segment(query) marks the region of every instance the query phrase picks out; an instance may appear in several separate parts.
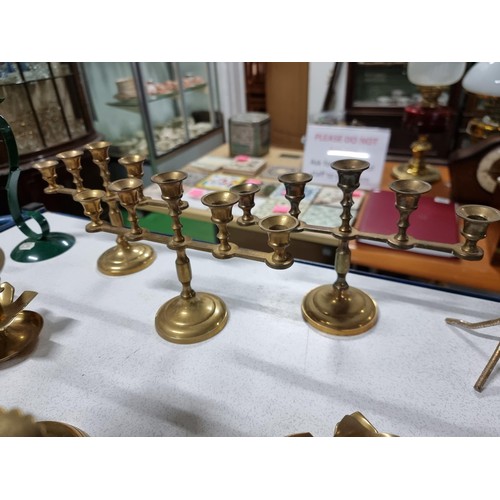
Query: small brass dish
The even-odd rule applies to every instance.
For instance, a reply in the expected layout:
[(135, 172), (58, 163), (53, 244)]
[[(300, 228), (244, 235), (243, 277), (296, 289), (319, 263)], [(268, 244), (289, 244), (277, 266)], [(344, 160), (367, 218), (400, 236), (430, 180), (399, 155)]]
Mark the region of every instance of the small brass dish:
[(43, 326), (43, 319), (41, 315), (35, 312), (26, 310), (17, 314), (11, 323), (0, 332), (0, 363), (11, 359), (20, 354), (36, 341)]
[(24, 292), (14, 302), (14, 288), (10, 283), (2, 282), (0, 286), (0, 363), (8, 360), (18, 355), (27, 349), (38, 337), (43, 325), (43, 318), (37, 313), (32, 311), (24, 310), (24, 307), (37, 295), (36, 292)]
[(78, 428), (66, 423), (54, 421), (41, 421), (37, 423), (40, 424), (45, 428), (46, 437), (88, 437), (88, 434), (87, 434)]

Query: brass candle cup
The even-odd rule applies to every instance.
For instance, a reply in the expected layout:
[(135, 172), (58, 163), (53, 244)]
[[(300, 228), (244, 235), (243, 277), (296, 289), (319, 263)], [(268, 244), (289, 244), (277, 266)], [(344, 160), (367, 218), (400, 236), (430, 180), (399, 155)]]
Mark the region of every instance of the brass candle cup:
[(214, 257), (221, 258), (227, 258), (233, 255), (236, 251), (238, 247), (228, 241), (229, 236), (227, 224), (233, 220), (232, 209), (239, 199), (237, 195), (229, 191), (208, 193), (201, 198), (201, 202), (211, 210), (211, 220), (217, 225), (218, 229), (217, 236), (219, 240), (219, 245), (214, 249), (213, 253)]
[(338, 185), (348, 191), (353, 191), (358, 188), (361, 174), (370, 167), (369, 162), (363, 160), (353, 159), (345, 159), (343, 160), (337, 160), (331, 164), (331, 168), (337, 172), (339, 177)]
[(243, 211), (243, 215), (237, 219), (237, 223), (242, 226), (248, 226), (256, 223), (255, 217), (251, 214), (251, 210), (255, 205), (254, 199), (256, 194), (260, 191), (260, 186), (250, 183), (244, 183), (230, 188), (230, 192), (236, 194), (239, 198), (238, 206)]
[(305, 196), (305, 185), (313, 179), (312, 175), (304, 172), (295, 172), (279, 175), (278, 180), (285, 185), (285, 197), (290, 203), (291, 207), (289, 213), (291, 216), (298, 218), (300, 211), (299, 206), (300, 202)]
[(161, 196), (164, 201), (179, 201), (183, 194), (183, 182), (187, 177), (186, 172), (176, 171), (154, 174), (151, 178), (152, 182), (156, 183), (160, 188), (161, 192)]
[(71, 150), (63, 152), (56, 155), (58, 159), (62, 160), (67, 170), (73, 177), (74, 183), (76, 187), (77, 191), (81, 191), (85, 189), (81, 177), (80, 172), (82, 168), (81, 165), (81, 158), (83, 155), (83, 151), (79, 150)]
[(210, 208), (212, 213), (211, 218), (214, 223), (223, 223), (227, 224), (233, 220), (232, 211), (233, 206), (238, 202), (238, 196), (229, 191), (209, 193), (201, 197), (201, 202), (206, 206)]
[(109, 186), (110, 191), (116, 193), (120, 201), (120, 203), (127, 211), (129, 215), (129, 221), (131, 225), (131, 229), (127, 234), (127, 239), (132, 240), (137, 240), (142, 238), (144, 231), (139, 225), (136, 210), (137, 205), (143, 198), (143, 192), (142, 194), (143, 185), (142, 180), (134, 178), (127, 178), (112, 182)]
[(126, 169), (128, 177), (133, 177), (141, 179), (144, 173), (143, 168), (144, 161), (146, 160), (146, 156), (135, 154), (125, 156), (118, 159), (118, 163)]
[(458, 251), (455, 252), (458, 256), (466, 259), (481, 258), (484, 252), (481, 248), (477, 246), (477, 242), (485, 237), (489, 224), (500, 221), (500, 211), (492, 207), (477, 205), (462, 205), (457, 208), (456, 214), (463, 222), (461, 233), (465, 241)]
[(393, 247), (401, 249), (405, 249), (412, 248), (413, 245), (410, 238), (407, 233), (407, 230), (410, 225), (410, 216), (418, 207), (420, 196), (430, 191), (432, 187), (428, 182), (416, 179), (400, 179), (391, 183), (389, 187), (395, 193), (396, 201), (395, 206), (399, 212), (398, 233), (388, 239), (388, 244)]
[(43, 179), (47, 182), (48, 186), (43, 191), (48, 194), (57, 192), (62, 186), (57, 184), (57, 173), (56, 168), (59, 164), (59, 162), (54, 160), (42, 160), (33, 164), (33, 167), (38, 170), (41, 174)]
[(396, 195), (396, 205), (406, 210), (416, 210), (418, 207), (418, 203), (420, 196), (430, 191), (433, 187), (428, 182), (415, 179), (411, 180), (397, 180), (392, 182), (389, 187)]
[(273, 249), (273, 253), (266, 259), (266, 264), (270, 267), (276, 269), (285, 269), (290, 267), (294, 261), (293, 256), (286, 251), (290, 243), (290, 238), (291, 232), (295, 230), (300, 224), (297, 218), (290, 215), (273, 215), (262, 219), (259, 223), (259, 227), (268, 234), (268, 245)]
[(96, 163), (101, 162), (109, 162), (110, 158), (109, 157), (109, 148), (111, 145), (111, 143), (106, 141), (96, 141), (98, 142), (88, 143), (85, 147), (90, 153), (94, 162)]
[(91, 219), (91, 224), (86, 228), (90, 232), (98, 231), (103, 222), (100, 218), (103, 211), (101, 204), (101, 200), (105, 197), (105, 192), (101, 190), (96, 190), (86, 189), (76, 193), (73, 197), (74, 200), (82, 205), (84, 210), (84, 214)]
[(341, 201), (342, 210), (341, 219), (341, 224), (338, 229), (338, 233), (334, 233), (338, 237), (342, 239), (344, 235), (351, 232), (352, 228), (350, 222), (352, 217), (351, 210), (353, 203), (353, 194), (360, 184), (360, 177), (363, 172), (368, 169), (370, 165), (367, 161), (355, 159), (337, 160), (331, 164), (331, 168), (337, 172), (339, 181), (337, 185), (343, 191), (343, 197)]
[(108, 167), (110, 159), (109, 156), (109, 148), (111, 145), (111, 143), (104, 141), (97, 141), (99, 142), (88, 143), (85, 147), (91, 155), (93, 163), (99, 167), (101, 177), (103, 181), (103, 185), (108, 195), (109, 193), (108, 187), (110, 182), (110, 176)]
[(162, 199), (167, 202), (170, 209), (178, 210), (181, 211), (189, 207), (188, 203), (182, 200), (183, 190), (183, 182), (187, 177), (186, 172), (176, 171), (154, 174), (151, 178), (152, 182), (156, 183), (160, 187)]

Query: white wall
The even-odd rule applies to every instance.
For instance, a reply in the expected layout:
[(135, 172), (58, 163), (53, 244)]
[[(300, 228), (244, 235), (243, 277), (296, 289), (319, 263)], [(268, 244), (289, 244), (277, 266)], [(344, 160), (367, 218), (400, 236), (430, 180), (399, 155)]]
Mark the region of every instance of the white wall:
[(224, 118), (224, 127), (226, 142), (229, 138), (228, 129), (228, 121), (230, 117), (246, 111), (245, 79), (244, 72), (244, 64), (241, 62), (216, 62), (220, 106), (220, 110)]
[[(335, 65), (341, 63), (327, 62), (309, 62), (309, 81), (308, 104), (308, 121), (313, 121), (321, 112), (324, 100), (327, 92), (329, 81)], [(346, 87), (347, 75), (347, 63), (343, 63), (338, 78), (336, 88), (336, 93), (332, 113), (339, 118), (343, 118)]]
[[(221, 110), (225, 119), (225, 129), (227, 125), (227, 120), (232, 116), (246, 111), (246, 106), (244, 72), (244, 62), (217, 62), (217, 68)], [(336, 62), (310, 62), (308, 83), (309, 87), (308, 96), (308, 120), (310, 121), (320, 114), (326, 94), (330, 77)], [(337, 82), (335, 104), (333, 112), (339, 119), (343, 117), (347, 75), (347, 63), (343, 63)], [(228, 137), (226, 129), (226, 138)]]

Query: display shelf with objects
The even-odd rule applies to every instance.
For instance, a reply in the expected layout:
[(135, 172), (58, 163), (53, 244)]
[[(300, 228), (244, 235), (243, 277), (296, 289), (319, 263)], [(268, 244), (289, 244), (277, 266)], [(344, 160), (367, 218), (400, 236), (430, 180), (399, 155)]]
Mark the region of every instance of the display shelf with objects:
[(215, 63), (205, 62), (118, 62), (107, 63), (87, 62), (81, 64), (93, 110), (94, 126), (112, 146), (109, 154), (115, 158), (131, 154), (145, 155), (151, 174), (173, 169), (179, 156), (184, 162), (199, 156), (223, 142), (223, 125), (220, 111)]

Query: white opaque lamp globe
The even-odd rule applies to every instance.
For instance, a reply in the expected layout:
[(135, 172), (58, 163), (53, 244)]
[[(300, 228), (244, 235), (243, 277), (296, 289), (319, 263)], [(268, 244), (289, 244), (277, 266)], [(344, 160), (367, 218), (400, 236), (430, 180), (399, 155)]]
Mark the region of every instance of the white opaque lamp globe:
[(449, 86), (459, 81), (465, 70), (466, 62), (409, 62), (407, 66), (408, 80), (415, 85), (420, 86)]
[(500, 63), (496, 62), (480, 62), (473, 65), (466, 74), (462, 82), (462, 85), (465, 90), (473, 94), (491, 97), (500, 97)]

